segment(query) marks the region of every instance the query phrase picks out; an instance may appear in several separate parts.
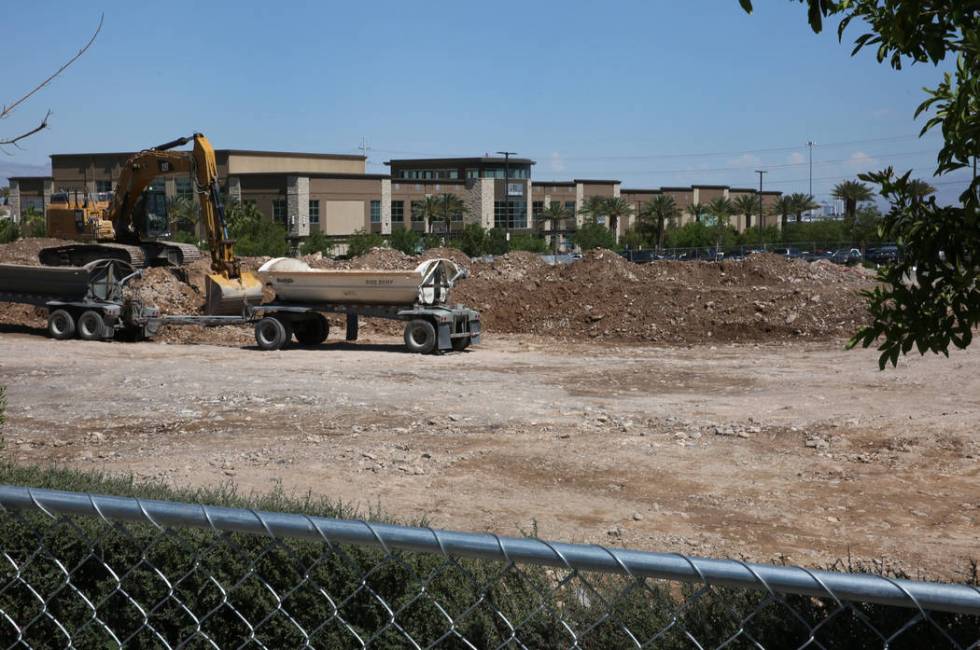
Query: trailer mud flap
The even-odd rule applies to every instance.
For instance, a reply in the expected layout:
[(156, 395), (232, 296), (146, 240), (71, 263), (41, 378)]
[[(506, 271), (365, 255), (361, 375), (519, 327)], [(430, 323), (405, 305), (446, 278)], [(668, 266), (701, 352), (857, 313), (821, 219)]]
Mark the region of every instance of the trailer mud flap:
[(452, 321), (440, 320), (437, 324), (437, 346), (439, 350), (452, 350), (452, 335), (453, 325)]

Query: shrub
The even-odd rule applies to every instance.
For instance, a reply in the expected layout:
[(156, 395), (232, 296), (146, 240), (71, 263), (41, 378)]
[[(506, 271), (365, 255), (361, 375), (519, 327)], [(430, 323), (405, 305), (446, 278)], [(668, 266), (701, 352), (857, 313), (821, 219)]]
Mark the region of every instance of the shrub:
[(418, 233), (410, 229), (398, 228), (394, 228), (389, 240), (390, 247), (407, 255), (416, 255), (421, 244), (421, 239)]
[(0, 244), (13, 242), (20, 238), (20, 227), (11, 219), (6, 219), (1, 221), (0, 222)]
[(425, 235), (422, 241), (425, 249), (435, 248), (444, 245), (444, 240), (442, 236), (430, 233)]
[(509, 244), (507, 240), (507, 235), (505, 231), (501, 229), (494, 228), (489, 230), (486, 237), (485, 254), (494, 255), (502, 255), (507, 253), (509, 249)]
[(347, 255), (351, 257), (356, 257), (365, 254), (372, 248), (384, 246), (385, 242), (381, 235), (376, 233), (370, 233), (361, 229), (356, 231), (348, 240), (348, 248)]
[(226, 210), (226, 221), (230, 235), (235, 241), (235, 250), (238, 255), (249, 256), (267, 256), (276, 257), (286, 255), (288, 250), (285, 228), (269, 220), (251, 203), (244, 203), (232, 202)]
[(548, 244), (543, 237), (527, 234), (512, 234), (508, 249), (513, 250), (529, 251), (536, 253), (548, 253)]
[(620, 247), (624, 249), (634, 249), (651, 248), (652, 246), (650, 241), (644, 233), (639, 230), (634, 228), (626, 231), (620, 239)]
[(459, 239), (453, 243), (469, 257), (477, 257), (485, 254), (487, 247), (487, 234), (484, 228), (479, 224), (471, 223), (465, 225)]
[(583, 251), (587, 251), (597, 248), (603, 248), (612, 249), (616, 248), (616, 240), (614, 234), (607, 228), (603, 225), (592, 223), (585, 223), (575, 231), (571, 237), (572, 242)]
[(46, 237), (46, 223), (44, 215), (38, 212), (31, 206), (22, 216), (21, 236), (28, 237)]
[(317, 253), (324, 255), (328, 255), (332, 252), (334, 244), (321, 231), (316, 231), (307, 237), (300, 246), (300, 253), (304, 255), (309, 255)]

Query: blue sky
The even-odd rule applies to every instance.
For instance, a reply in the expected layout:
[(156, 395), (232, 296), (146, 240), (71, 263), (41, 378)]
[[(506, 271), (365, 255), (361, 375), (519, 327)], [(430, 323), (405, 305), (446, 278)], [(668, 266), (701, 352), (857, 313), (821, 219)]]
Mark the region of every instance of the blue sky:
[[(471, 155), (507, 149), (535, 159), (534, 179), (617, 178), (628, 188), (701, 183), (757, 186), (756, 168), (767, 168), (766, 189), (808, 191), (807, 140), (814, 141), (814, 195), (824, 200), (836, 180), (889, 164), (930, 177), (940, 137), (915, 138), (922, 123), (911, 119), (925, 85), (934, 85), (943, 68), (916, 66), (897, 72), (876, 62), (872, 51), (850, 57), (850, 41), (861, 32), (853, 25), (844, 45), (838, 44), (834, 26), (817, 36), (808, 29), (802, 4), (780, 0), (757, 0), (753, 16), (742, 13), (737, 0), (614, 2), (220, 2), (7, 2), (4, 36), (5, 62), (2, 102), (8, 102), (52, 71), (82, 45), (104, 11), (105, 25), (93, 48), (68, 71), (0, 124), (0, 135), (28, 129), (51, 108), (51, 128), (0, 159), (0, 175), (43, 172), (51, 152), (133, 150), (197, 131), (206, 132), (216, 147), (354, 153), (365, 138), (371, 172), (386, 172), (383, 162), (393, 157)], [(953, 200), (960, 186), (940, 185), (940, 197)]]

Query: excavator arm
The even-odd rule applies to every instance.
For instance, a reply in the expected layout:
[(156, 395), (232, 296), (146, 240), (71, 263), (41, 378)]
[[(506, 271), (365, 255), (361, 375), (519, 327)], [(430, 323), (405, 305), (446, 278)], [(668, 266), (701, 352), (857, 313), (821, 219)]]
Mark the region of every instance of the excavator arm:
[[(207, 310), (212, 314), (240, 312), (245, 302), (257, 302), (261, 296), (261, 283), (253, 274), (241, 272), (240, 262), (234, 252), (234, 241), (229, 237), (218, 179), (216, 157), (211, 144), (203, 134), (196, 133), (192, 136), (180, 138), (137, 154), (131, 158), (121, 172), (116, 190), (107, 217), (113, 224), (119, 239), (138, 238), (133, 222), (134, 206), (141, 195), (157, 176), (180, 173), (189, 173), (194, 181), (206, 229), (213, 273), (206, 278)], [(193, 148), (190, 152), (172, 150), (193, 141)]]

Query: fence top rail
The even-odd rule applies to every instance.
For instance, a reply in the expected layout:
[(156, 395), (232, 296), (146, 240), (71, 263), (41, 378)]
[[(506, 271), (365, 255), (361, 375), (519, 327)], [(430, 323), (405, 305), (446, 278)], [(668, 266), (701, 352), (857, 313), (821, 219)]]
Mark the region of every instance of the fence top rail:
[(204, 528), (218, 531), (377, 547), (387, 552), (396, 550), (564, 568), (572, 570), (606, 572), (638, 578), (652, 578), (829, 598), (840, 601), (868, 602), (916, 609), (980, 615), (980, 589), (971, 586), (895, 579), (867, 574), (858, 574), (650, 552), (502, 536), (319, 517), (305, 515), (61, 491), (0, 484), (0, 508), (13, 511), (39, 511), (51, 517), (62, 515), (96, 517), (108, 522), (135, 522), (162, 528)]

